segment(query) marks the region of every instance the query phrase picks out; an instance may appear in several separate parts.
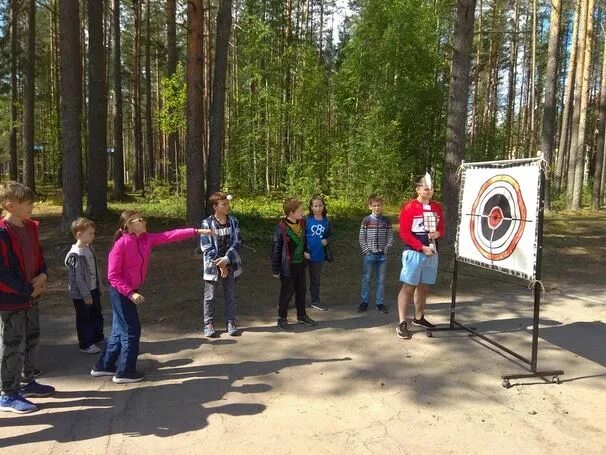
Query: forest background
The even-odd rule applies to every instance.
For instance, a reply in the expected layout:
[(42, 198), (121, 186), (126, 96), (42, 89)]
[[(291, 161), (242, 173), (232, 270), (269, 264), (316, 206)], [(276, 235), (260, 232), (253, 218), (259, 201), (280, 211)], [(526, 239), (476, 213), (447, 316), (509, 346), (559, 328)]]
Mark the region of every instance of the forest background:
[(604, 139), (606, 124), (605, 0), (359, 0), (350, 2), (331, 0), (2, 0), (0, 4), (0, 155), (3, 179), (19, 180), (36, 190), (40, 200), (49, 199), (62, 204), (63, 228), (83, 212), (94, 219), (104, 218), (112, 204), (152, 202), (156, 210), (197, 225), (207, 211), (206, 196), (219, 188), (238, 195), (241, 210), (267, 217), (284, 195), (325, 194), (332, 206), (346, 213), (349, 206), (364, 209), (367, 194), (380, 193), (395, 206), (412, 195), (413, 178), (429, 170), (435, 175), (449, 218), (456, 216), (458, 188), (455, 172), (461, 162), (531, 157), (541, 152), (548, 163), (547, 208), (553, 210), (600, 209), (604, 200)]

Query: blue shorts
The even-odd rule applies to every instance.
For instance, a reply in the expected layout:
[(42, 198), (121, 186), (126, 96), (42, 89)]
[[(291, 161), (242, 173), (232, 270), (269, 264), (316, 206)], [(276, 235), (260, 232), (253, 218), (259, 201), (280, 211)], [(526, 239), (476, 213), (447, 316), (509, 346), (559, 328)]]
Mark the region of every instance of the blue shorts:
[(419, 284), (427, 284), (431, 285), (435, 284), (437, 278), (438, 260), (438, 255), (428, 256), (421, 252), (413, 250), (405, 250), (402, 255), (402, 267), (400, 275), (400, 281), (409, 285), (415, 286)]

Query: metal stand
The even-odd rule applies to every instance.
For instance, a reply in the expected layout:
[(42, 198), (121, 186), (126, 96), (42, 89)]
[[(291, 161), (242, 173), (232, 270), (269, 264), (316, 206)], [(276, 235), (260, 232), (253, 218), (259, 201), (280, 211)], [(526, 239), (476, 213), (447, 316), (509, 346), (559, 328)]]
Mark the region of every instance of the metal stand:
[(439, 331), (466, 330), (472, 335), (478, 337), (530, 366), (529, 373), (501, 375), (503, 387), (507, 388), (511, 387), (510, 379), (541, 378), (545, 380), (550, 377), (551, 382), (558, 384), (560, 383), (559, 375), (565, 374), (563, 370), (548, 370), (538, 371), (537, 364), (539, 321), (540, 306), (542, 286), (540, 282), (541, 275), (543, 240), (543, 227), (544, 193), (545, 178), (543, 170), (541, 172), (541, 179), (539, 205), (537, 249), (536, 268), (536, 273), (534, 289), (534, 302), (533, 325), (531, 356), (530, 360), (482, 334), (477, 331), (472, 327), (467, 327), (459, 323), (455, 319), (456, 297), (458, 273), (458, 263), (455, 257), (454, 261), (450, 318), (450, 322), (448, 327), (439, 327), (427, 330), (427, 336), (431, 337), (433, 332)]

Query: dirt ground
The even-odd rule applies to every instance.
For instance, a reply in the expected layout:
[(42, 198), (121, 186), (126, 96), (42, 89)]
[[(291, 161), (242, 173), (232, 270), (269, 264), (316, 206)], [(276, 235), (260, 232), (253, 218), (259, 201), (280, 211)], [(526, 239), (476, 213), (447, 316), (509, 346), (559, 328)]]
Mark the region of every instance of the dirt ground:
[[(400, 245), (390, 258), (386, 291), (387, 316), (375, 311), (356, 314), (361, 266), (355, 239), (341, 238), (335, 242), (336, 262), (326, 266), (322, 286), (323, 301), (331, 308), (326, 312), (308, 311), (320, 324), (313, 329), (297, 326), (288, 334), (275, 329), (278, 282), (270, 277), (266, 248), (243, 248), (245, 273), (239, 283), (238, 320), (244, 336), (208, 340), (201, 335), (200, 272), (201, 257), (195, 252), (195, 241), (161, 247), (153, 253), (149, 277), (142, 291), (147, 300), (140, 310), (144, 328), (138, 367), (146, 373), (146, 382), (128, 385), (113, 384), (110, 378), (93, 378), (88, 374), (96, 357), (79, 353), (76, 341), (73, 308), (66, 291), (66, 274), (61, 261), (71, 241), (58, 233), (59, 216), (52, 213), (42, 216), (42, 239), (49, 268), (49, 289), (43, 301), (41, 363), (44, 373), (40, 381), (57, 387), (55, 396), (34, 400), (42, 410), (28, 415), (0, 414), (0, 454), (73, 454), (196, 453), (366, 454), (383, 453), (497, 454), (606, 453), (606, 316), (606, 285), (603, 278), (606, 262), (606, 215), (552, 216), (546, 224), (543, 281), (546, 291), (543, 297), (539, 343), (539, 369), (564, 369), (560, 385), (538, 379), (514, 380), (510, 389), (502, 387), (501, 374), (523, 373), (527, 365), (462, 332), (442, 332), (430, 338), (417, 331), (411, 340), (399, 340), (395, 335)], [(529, 358), (533, 297), (523, 281), (469, 266), (459, 267), (457, 319)], [(439, 283), (429, 301), (427, 317), (436, 323), (448, 322), (451, 275), (447, 261), (442, 259)], [(96, 247), (103, 270), (111, 239), (111, 227), (101, 225)], [(107, 334), (110, 330), (111, 312), (106, 292), (103, 298)], [(218, 326), (223, 324), (220, 305)]]

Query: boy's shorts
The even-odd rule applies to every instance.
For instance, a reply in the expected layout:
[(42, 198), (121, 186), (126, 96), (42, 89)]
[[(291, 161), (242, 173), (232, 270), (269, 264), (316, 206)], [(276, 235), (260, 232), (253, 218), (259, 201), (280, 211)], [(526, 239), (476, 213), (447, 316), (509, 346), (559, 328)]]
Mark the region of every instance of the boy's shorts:
[(405, 250), (402, 255), (402, 267), (400, 275), (400, 281), (409, 285), (416, 286), (419, 284), (427, 284), (431, 285), (435, 284), (437, 278), (438, 260), (438, 255), (428, 256), (421, 252), (413, 250)]

